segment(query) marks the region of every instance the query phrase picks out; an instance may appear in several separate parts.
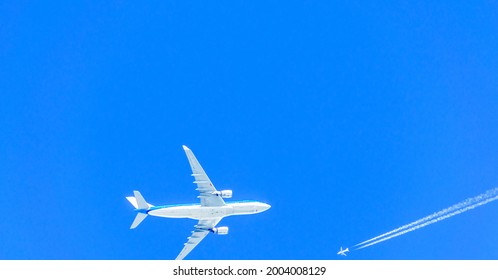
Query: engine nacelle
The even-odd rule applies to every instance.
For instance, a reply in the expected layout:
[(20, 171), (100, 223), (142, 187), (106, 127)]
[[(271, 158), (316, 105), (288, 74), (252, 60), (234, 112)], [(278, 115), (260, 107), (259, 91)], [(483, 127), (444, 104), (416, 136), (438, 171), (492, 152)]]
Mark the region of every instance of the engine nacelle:
[(212, 228), (212, 232), (219, 235), (224, 235), (228, 234), (228, 232), (229, 228), (224, 226), (225, 227), (222, 227)]
[(216, 191), (212, 193), (217, 196), (221, 196), (223, 198), (231, 198), (232, 196), (232, 190), (224, 190), (220, 191)]

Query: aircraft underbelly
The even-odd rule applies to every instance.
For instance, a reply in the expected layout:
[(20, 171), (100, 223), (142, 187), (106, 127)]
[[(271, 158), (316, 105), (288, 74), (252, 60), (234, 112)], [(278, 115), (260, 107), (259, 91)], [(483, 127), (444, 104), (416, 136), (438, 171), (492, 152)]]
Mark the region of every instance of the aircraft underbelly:
[(227, 206), (217, 207), (188, 206), (179, 206), (177, 207), (171, 207), (154, 210), (148, 212), (149, 215), (170, 218), (181, 218), (202, 219), (219, 218), (231, 215), (233, 211), (232, 207)]

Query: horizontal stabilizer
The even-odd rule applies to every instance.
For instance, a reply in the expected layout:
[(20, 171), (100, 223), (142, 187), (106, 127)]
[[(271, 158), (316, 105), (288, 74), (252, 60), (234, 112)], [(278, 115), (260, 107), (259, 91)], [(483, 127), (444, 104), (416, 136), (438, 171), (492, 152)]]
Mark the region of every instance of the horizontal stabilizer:
[(147, 214), (142, 213), (138, 213), (131, 226), (130, 229), (133, 229), (137, 227), (147, 216)]
[(150, 207), (154, 207), (152, 205), (148, 204), (140, 193), (139, 191), (134, 191), (134, 197), (126, 197), (129, 202), (136, 208), (138, 212), (130, 228), (131, 229), (133, 229), (137, 227), (147, 216), (147, 211)]

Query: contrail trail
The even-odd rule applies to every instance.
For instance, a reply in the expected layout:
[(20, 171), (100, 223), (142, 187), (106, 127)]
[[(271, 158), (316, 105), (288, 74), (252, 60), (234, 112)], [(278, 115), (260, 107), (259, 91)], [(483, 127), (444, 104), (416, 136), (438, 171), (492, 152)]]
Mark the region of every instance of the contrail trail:
[(368, 243), (381, 238), (395, 233), (425, 222), (446, 214), (457, 210), (473, 204), (498, 194), (498, 188), (494, 188), (496, 189), (486, 191), (485, 193), (479, 195), (472, 198), (469, 198), (461, 202), (440, 211), (434, 213), (418, 220), (408, 224), (400, 227), (389, 232), (385, 233), (373, 238), (357, 244), (354, 246), (359, 246), (363, 244)]
[(463, 213), (467, 211), (486, 204), (493, 201), (498, 199), (498, 195), (494, 197), (472, 205), (437, 218), (431, 220), (417, 226), (415, 226), (405, 230), (392, 235), (390, 235), (381, 239), (367, 244), (363, 246), (356, 249), (357, 250), (365, 248), (373, 245), (393, 238), (407, 233), (424, 227), (429, 225), (446, 219), (459, 214)]
[(357, 250), (365, 248), (373, 245), (410, 232), (451, 217), (460, 214), (498, 199), (498, 188), (489, 190), (484, 193), (472, 198), (467, 199), (461, 202), (411, 223), (363, 242), (357, 244), (353, 247), (362, 246), (355, 249)]

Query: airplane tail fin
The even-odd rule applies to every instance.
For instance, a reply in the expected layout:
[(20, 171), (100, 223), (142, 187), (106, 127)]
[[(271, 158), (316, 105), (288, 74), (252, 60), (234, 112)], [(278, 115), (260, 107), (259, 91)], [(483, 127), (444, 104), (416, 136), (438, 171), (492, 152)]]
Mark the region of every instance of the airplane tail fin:
[(126, 197), (129, 202), (135, 207), (138, 212), (130, 228), (130, 229), (134, 229), (135, 228), (148, 216), (146, 212), (149, 208), (153, 206), (153, 205), (147, 203), (139, 191), (134, 191), (134, 197)]
[(139, 191), (134, 191), (134, 195), (137, 203), (138, 209), (149, 209), (149, 207), (147, 203)]

